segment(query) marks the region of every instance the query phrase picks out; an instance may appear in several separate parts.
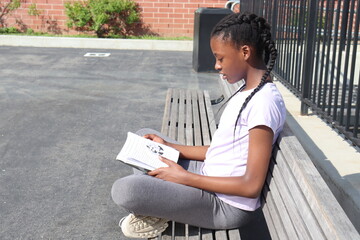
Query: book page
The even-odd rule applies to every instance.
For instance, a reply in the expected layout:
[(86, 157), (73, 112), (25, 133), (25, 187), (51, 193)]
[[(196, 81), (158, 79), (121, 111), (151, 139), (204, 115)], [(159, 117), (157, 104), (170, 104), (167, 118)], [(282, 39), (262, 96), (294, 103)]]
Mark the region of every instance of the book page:
[(161, 167), (167, 167), (167, 164), (158, 159), (160, 155), (172, 161), (177, 162), (179, 156), (179, 152), (177, 150), (165, 145), (149, 140), (128, 131), (127, 139), (123, 147), (118, 155), (116, 159), (130, 164), (151, 170)]

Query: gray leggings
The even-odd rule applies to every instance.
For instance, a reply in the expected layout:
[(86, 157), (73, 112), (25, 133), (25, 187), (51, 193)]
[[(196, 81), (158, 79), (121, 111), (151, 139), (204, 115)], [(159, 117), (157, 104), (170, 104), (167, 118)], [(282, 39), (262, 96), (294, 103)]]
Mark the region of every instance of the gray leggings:
[[(158, 179), (143, 173), (137, 170), (133, 170), (135, 174), (119, 179), (113, 184), (111, 192), (114, 202), (124, 208), (128, 211), (137, 215), (151, 216), (163, 218), (204, 228), (215, 229), (228, 229), (240, 227), (244, 225), (251, 219), (255, 212), (245, 211), (234, 207), (220, 200), (214, 193), (205, 191), (200, 189)], [(191, 172), (199, 173), (202, 163), (201, 161), (179, 159), (179, 164), (185, 169)], [(136, 133), (141, 136), (150, 133), (156, 134), (169, 142), (177, 142), (152, 129), (142, 129)]]

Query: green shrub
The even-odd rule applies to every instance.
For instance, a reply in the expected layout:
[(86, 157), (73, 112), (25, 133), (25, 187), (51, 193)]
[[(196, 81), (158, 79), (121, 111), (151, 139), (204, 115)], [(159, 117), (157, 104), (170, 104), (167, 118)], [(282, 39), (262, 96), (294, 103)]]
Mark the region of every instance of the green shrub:
[(0, 33), (3, 34), (9, 34), (20, 33), (20, 30), (14, 27), (7, 27), (3, 28), (0, 28)]
[(26, 29), (26, 34), (31, 35), (33, 35), (35, 32), (33, 29), (29, 28)]
[(126, 36), (130, 35), (140, 20), (140, 14), (138, 5), (133, 0), (88, 0), (80, 2), (78, 1), (65, 3), (66, 13), (69, 19), (67, 23), (68, 27), (72, 28), (73, 27), (80, 31), (95, 31), (98, 37), (105, 37), (109, 35), (119, 35)]

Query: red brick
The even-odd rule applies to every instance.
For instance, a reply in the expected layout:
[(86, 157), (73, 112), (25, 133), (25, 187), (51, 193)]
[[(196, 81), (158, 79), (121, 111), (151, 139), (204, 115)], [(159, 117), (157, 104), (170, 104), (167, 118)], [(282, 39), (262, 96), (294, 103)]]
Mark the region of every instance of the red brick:
[(145, 13), (141, 13), (141, 16), (145, 18), (149, 18), (147, 17), (151, 18), (154, 17), (154, 13), (147, 12)]
[(169, 3), (164, 3), (160, 2), (162, 3), (154, 3), (154, 7), (163, 8), (168, 8), (169, 7)]
[(159, 22), (159, 19), (157, 18), (147, 18), (143, 20), (146, 20), (146, 22), (157, 23)]
[(183, 17), (189, 19), (193, 19), (194, 17), (194, 13), (190, 13), (188, 14), (183, 14)]
[(180, 24), (174, 23), (173, 24), (169, 24), (169, 27), (172, 28), (177, 28), (181, 29), (184, 28), (184, 24)]
[(173, 13), (174, 11), (174, 9), (170, 8), (159, 8), (159, 12), (164, 12), (162, 13), (166, 12), (169, 13)]
[(143, 11), (146, 12), (153, 12), (151, 13), (159, 12), (158, 9), (159, 8), (143, 8)]
[(145, 7), (154, 7), (154, 3), (152, 2), (144, 2), (139, 5), (144, 8)]
[(187, 23), (190, 21), (188, 19), (184, 19), (180, 18), (178, 19), (174, 19), (174, 23)]
[(48, 13), (50, 15), (63, 15), (64, 13), (64, 11), (58, 10), (49, 10)]
[(169, 17), (169, 13), (154, 13), (154, 17), (161, 18), (168, 18)]
[(170, 8), (176, 8), (178, 10), (184, 8), (184, 4), (180, 3), (170, 3), (168, 4)]
[(55, 9), (63, 9), (64, 10), (65, 9), (64, 5), (59, 5), (55, 4), (50, 6), (52, 7), (50, 8)]
[(178, 8), (174, 11), (177, 13), (189, 13), (189, 9), (185, 8)]
[(173, 13), (175, 14), (170, 13), (169, 16), (169, 18), (184, 18), (184, 15), (179, 13)]
[(174, 23), (174, 19), (170, 18), (163, 18), (158, 20), (160, 21), (158, 22), (167, 23)]
[(168, 28), (169, 26), (169, 24), (165, 23), (156, 23), (158, 24), (153, 24), (151, 25), (155, 28)]
[(191, 8), (195, 9), (199, 8), (199, 4), (189, 3), (185, 3), (184, 6), (186, 8)]

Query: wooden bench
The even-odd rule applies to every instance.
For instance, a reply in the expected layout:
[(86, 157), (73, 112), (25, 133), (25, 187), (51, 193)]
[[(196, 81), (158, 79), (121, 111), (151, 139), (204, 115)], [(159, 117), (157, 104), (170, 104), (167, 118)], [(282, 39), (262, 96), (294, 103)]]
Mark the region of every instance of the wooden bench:
[[(360, 236), (344, 212), (297, 139), (286, 124), (285, 127), (274, 148), (267, 178), (262, 195), (262, 213), (259, 217), (259, 221), (264, 217), (265, 226), (260, 226), (259, 222), (251, 223), (247, 229), (215, 230), (203, 229), (173, 222), (171, 226), (157, 239), (227, 239), (231, 240), (246, 239), (354, 239), (360, 239)], [(216, 129), (216, 125), (208, 91), (177, 89), (168, 89), (161, 132), (186, 145), (210, 145), (211, 138)], [(238, 87), (222, 85), (225, 99)]]

